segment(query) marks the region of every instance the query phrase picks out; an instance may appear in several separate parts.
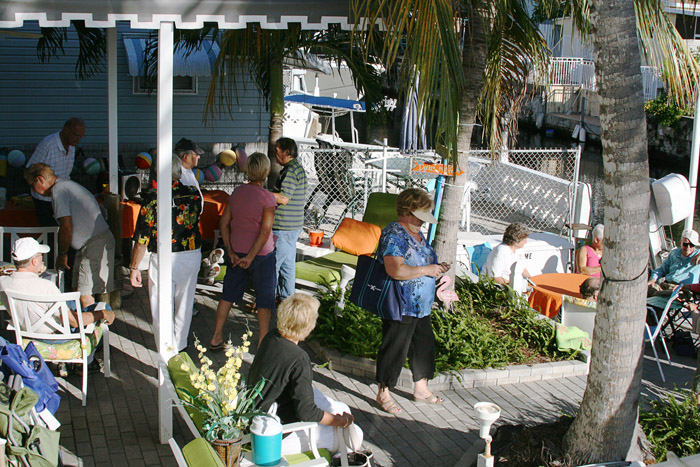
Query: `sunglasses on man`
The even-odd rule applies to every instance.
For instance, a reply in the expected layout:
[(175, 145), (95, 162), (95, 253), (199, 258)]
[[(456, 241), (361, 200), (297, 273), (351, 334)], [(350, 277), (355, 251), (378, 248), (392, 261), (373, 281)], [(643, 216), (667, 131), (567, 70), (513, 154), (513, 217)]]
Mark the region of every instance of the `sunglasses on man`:
[(682, 246), (686, 247), (690, 247), (694, 248), (695, 246), (695, 245), (689, 242), (684, 242), (683, 241)]

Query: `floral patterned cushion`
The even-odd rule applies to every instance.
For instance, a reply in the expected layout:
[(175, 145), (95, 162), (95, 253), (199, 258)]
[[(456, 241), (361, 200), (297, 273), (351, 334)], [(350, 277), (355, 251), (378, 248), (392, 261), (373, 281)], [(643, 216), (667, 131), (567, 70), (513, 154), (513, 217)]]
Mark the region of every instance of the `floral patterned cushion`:
[[(42, 357), (46, 360), (70, 360), (82, 358), (82, 350), (80, 342), (77, 339), (66, 342), (56, 343), (51, 341), (32, 340), (24, 338), (22, 344), (24, 348), (30, 341), (34, 342), (35, 346)], [(94, 333), (87, 335), (87, 354), (91, 354), (101, 339), (103, 334), (103, 327), (98, 325), (95, 329)]]

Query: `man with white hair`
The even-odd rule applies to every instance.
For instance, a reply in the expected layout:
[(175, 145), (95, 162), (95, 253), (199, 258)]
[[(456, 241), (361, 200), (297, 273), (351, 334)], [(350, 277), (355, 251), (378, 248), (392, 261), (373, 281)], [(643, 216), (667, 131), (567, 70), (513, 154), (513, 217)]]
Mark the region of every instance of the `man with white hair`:
[[(673, 288), (673, 284), (687, 284), (695, 282), (694, 276), (699, 272), (693, 259), (700, 253), (700, 250), (696, 247), (700, 246), (700, 236), (697, 231), (688, 229), (683, 231), (680, 248), (673, 249), (668, 257), (663, 262), (661, 266), (651, 271), (648, 283), (649, 288), (648, 295), (654, 295), (663, 290), (669, 290)], [(665, 279), (663, 283), (659, 283), (661, 279)]]
[(592, 245), (585, 245), (577, 250), (575, 260), (575, 269), (577, 273), (584, 274), (599, 278), (601, 275), (601, 270), (600, 261), (602, 257), (603, 250), (604, 228), (604, 224), (597, 224), (592, 231)]

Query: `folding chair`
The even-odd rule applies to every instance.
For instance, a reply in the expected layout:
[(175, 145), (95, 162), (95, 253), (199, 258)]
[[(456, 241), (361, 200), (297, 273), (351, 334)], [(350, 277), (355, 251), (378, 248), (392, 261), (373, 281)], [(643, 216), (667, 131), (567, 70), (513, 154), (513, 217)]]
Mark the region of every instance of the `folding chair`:
[[(103, 341), (104, 372), (105, 377), (110, 377), (109, 328), (103, 320), (97, 327), (94, 323), (84, 326), (80, 301), (80, 292), (65, 293), (51, 296), (39, 296), (7, 290), (8, 307), (12, 317), (12, 327), (16, 337), (16, 343), (24, 348), (29, 341), (33, 341), (42, 357), (47, 361), (65, 363), (78, 363), (82, 365), (82, 405), (86, 406), (88, 371), (88, 357), (96, 347), (101, 337)], [(72, 312), (68, 302), (73, 302), (77, 317), (78, 329), (73, 331), (68, 318)], [(31, 312), (27, 307), (33, 304)]]
[(665, 340), (661, 332), (666, 321), (670, 310), (673, 303), (678, 297), (683, 286), (678, 285), (673, 291), (666, 304), (660, 317), (656, 314), (656, 309), (650, 306), (647, 306), (650, 315), (654, 317), (656, 322), (654, 325), (650, 326), (648, 322), (645, 325), (645, 331), (644, 340), (651, 343), (653, 351), (662, 380), (665, 384), (665, 377), (661, 367), (659, 357), (656, 348), (656, 341), (659, 336), (661, 336), (661, 342), (667, 358), (668, 364), (671, 365), (670, 357)]

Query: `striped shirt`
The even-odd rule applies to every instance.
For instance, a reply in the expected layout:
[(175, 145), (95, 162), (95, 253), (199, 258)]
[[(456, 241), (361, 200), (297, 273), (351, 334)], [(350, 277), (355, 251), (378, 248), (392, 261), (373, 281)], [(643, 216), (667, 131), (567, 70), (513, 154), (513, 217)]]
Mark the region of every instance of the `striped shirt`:
[[(34, 152), (25, 167), (28, 167), (35, 163), (43, 163), (50, 166), (58, 179), (69, 180), (73, 168), (75, 156), (75, 147), (71, 146), (66, 151), (60, 138), (60, 131), (46, 137), (38, 144)], [(45, 201), (51, 201), (52, 197), (40, 195), (32, 189), (31, 193), (34, 198)]]
[(304, 170), (297, 157), (290, 161), (283, 169), (280, 174), (281, 183), (280, 186), (280, 194), (290, 200), (286, 205), (279, 205), (276, 211), (273, 226), (273, 230), (295, 230), (303, 228), (304, 216), (304, 207), (307, 184), (307, 178)]

